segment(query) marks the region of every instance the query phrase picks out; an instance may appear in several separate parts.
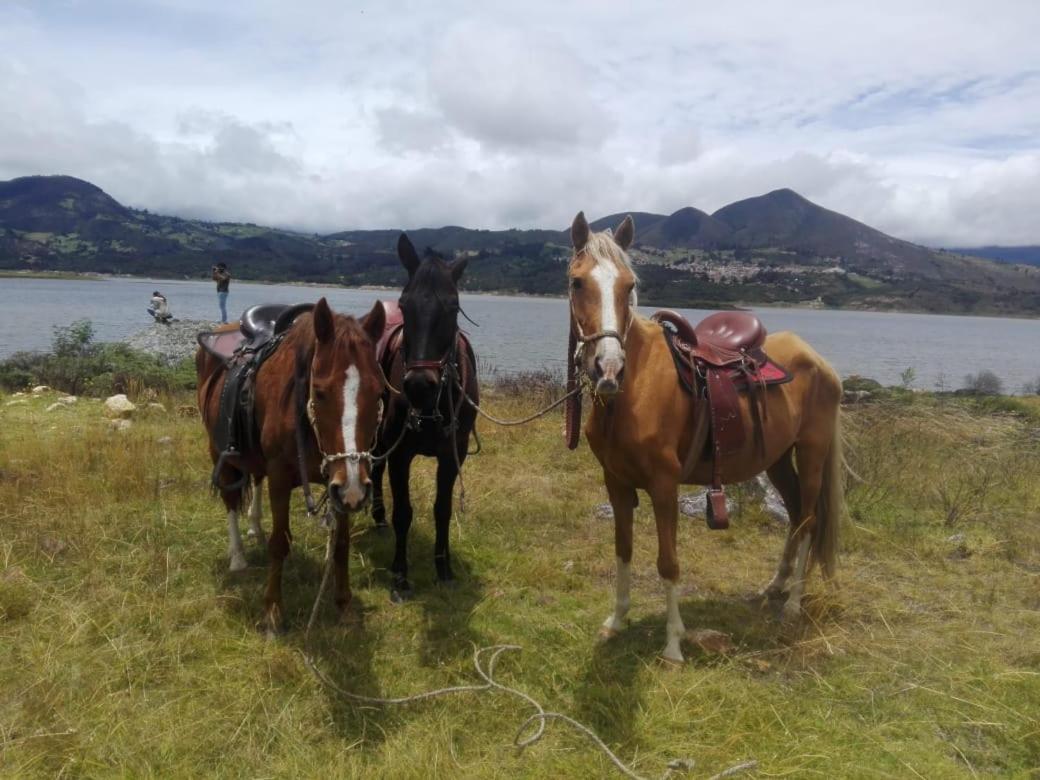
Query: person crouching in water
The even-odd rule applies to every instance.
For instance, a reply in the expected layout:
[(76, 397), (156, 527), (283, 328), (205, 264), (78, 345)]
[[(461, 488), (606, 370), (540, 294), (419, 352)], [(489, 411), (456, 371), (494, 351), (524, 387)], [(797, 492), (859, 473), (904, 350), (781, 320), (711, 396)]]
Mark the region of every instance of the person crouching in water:
[(167, 300), (159, 291), (153, 291), (148, 311), (157, 322), (168, 325), (172, 319)]
[(229, 284), (231, 279), (231, 275), (225, 263), (220, 263), (212, 267), (212, 278), (217, 284), (217, 293), (221, 316), (221, 323), (225, 325), (228, 321), (227, 316), (227, 300), (229, 293)]

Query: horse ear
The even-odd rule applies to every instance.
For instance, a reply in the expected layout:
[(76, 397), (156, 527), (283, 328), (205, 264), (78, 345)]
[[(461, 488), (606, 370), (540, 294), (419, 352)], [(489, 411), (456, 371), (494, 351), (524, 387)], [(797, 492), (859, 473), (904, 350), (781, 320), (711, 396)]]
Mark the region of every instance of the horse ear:
[(590, 229), (582, 210), (575, 217), (571, 227), (571, 238), (573, 247), (577, 251), (581, 251), (586, 245), (588, 241)]
[(453, 281), (457, 284), (459, 280), (462, 276), (467, 266), (469, 258), (465, 256), (451, 263), (450, 270)]
[(397, 248), (399, 260), (408, 272), (410, 278), (414, 275), (420, 264), (420, 259), (412, 243), (405, 233), (402, 233), (399, 238)]
[(335, 326), (332, 312), (325, 298), (323, 296), (315, 306), (313, 312), (313, 325), (316, 339), (320, 342), (326, 343), (332, 340), (335, 333)]
[(617, 228), (614, 230), (613, 235), (615, 241), (623, 250), (627, 250), (631, 246), (634, 236), (634, 222), (631, 215), (627, 215)]
[(378, 342), (383, 333), (386, 319), (384, 306), (381, 301), (377, 301), (369, 313), (362, 318), (361, 323), (363, 329), (374, 344)]

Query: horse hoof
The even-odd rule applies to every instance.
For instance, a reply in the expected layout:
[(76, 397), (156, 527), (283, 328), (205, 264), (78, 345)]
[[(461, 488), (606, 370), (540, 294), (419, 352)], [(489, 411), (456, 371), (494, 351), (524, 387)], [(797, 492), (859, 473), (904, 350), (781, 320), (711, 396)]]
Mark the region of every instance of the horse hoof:
[(606, 626), (601, 626), (598, 631), (597, 638), (601, 642), (607, 642), (618, 636), (620, 632), (613, 628)]
[(658, 655), (657, 659), (659, 663), (663, 668), (671, 670), (679, 670), (684, 664), (684, 660), (681, 655), (677, 658), (662, 653)]
[(390, 597), (392, 603), (398, 604), (402, 604), (412, 600), (414, 592), (410, 584), (396, 585), (391, 588)]
[(458, 581), (452, 575), (445, 578), (438, 578), (437, 583), (438, 587), (448, 590), (454, 590), (458, 589), (459, 585)]
[(248, 567), (248, 563), (243, 554), (231, 555), (229, 566), (229, 571), (235, 573), (245, 571)]
[(378, 536), (383, 537), (387, 536), (390, 530), (389, 525), (384, 522), (382, 523), (376, 522), (372, 527), (373, 530)]

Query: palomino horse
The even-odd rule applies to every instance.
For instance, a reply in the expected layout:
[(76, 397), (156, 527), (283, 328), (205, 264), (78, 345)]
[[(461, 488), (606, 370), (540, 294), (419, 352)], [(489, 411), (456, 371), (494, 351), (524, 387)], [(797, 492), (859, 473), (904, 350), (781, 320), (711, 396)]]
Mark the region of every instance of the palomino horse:
[[(683, 391), (661, 325), (634, 314), (636, 277), (626, 252), (634, 237), (634, 223), (629, 215), (614, 232), (593, 233), (581, 212), (571, 226), (573, 254), (569, 267), (572, 340), (579, 345), (574, 359), (594, 387), (597, 398), (585, 427), (586, 437), (603, 470), (605, 484), (614, 513), (617, 572), (615, 609), (603, 624), (601, 634), (607, 638), (622, 629), (630, 603), (630, 571), (634, 509), (639, 488), (649, 494), (655, 515), (658, 540), (657, 570), (664, 583), (667, 613), (665, 661), (682, 662), (680, 643), (685, 631), (678, 604), (679, 565), (677, 556), (678, 486), (684, 484), (710, 485), (713, 480), (711, 448), (695, 440), (695, 428), (707, 413), (706, 402)], [(792, 381), (760, 389), (762, 410), (756, 415), (746, 395), (739, 399), (739, 411), (747, 431), (760, 424), (761, 430), (721, 463), (724, 482), (745, 482), (765, 470), (782, 497), (790, 518), (789, 531), (776, 574), (762, 594), (773, 599), (788, 593), (783, 609), (785, 623), (799, 618), (805, 577), (813, 562), (818, 562), (829, 579), (835, 566), (838, 526), (843, 509), (841, 436), (839, 422), (841, 383), (834, 370), (798, 336), (785, 332), (768, 336), (764, 351), (792, 375)]]
[(373, 469), (374, 496), (372, 514), (377, 527), (385, 527), (385, 509), (382, 498), (382, 471), (388, 467), (393, 501), (392, 520), (396, 544), (392, 567), (391, 599), (397, 602), (408, 600), (414, 591), (408, 577), (407, 538), (413, 515), (409, 494), (410, 465), (417, 454), (437, 458), (435, 512), (434, 564), (439, 583), (449, 583), (454, 579), (449, 550), (449, 531), (454, 485), (465, 459), (477, 412), (465, 400), (461, 388), (475, 403), (479, 403), (475, 356), (467, 338), (460, 331), (457, 320), (460, 309), (457, 284), (467, 264), (466, 258), (447, 263), (441, 256), (428, 250), (426, 260), (421, 260), (406, 234), (399, 236), (398, 255), (409, 276), (399, 300), (404, 325), (390, 336), (381, 364), (390, 384), (385, 396), (387, 410), (379, 435), (379, 451), (391, 451), (388, 460)]
[[(384, 312), (378, 304), (360, 324), (352, 317), (333, 313), (323, 297), (309, 313), (301, 314), (286, 331), (276, 349), (261, 364), (255, 376), (253, 416), (260, 446), (246, 449), (234, 461), (222, 464), (221, 484), (235, 487), (220, 490), (227, 509), (232, 570), (245, 567), (237, 523), (247, 476), (251, 476), (258, 486), (266, 476), (273, 519), (272, 532), (268, 542), (269, 561), (265, 600), (264, 626), (272, 633), (282, 630), (282, 570), (291, 542), (289, 515), (291, 491), (304, 482), (326, 483), (332, 512), (342, 517), (363, 507), (370, 494), (369, 464), (384, 384), (376, 361), (374, 345), (383, 328)], [(224, 362), (200, 347), (196, 357), (199, 407), (210, 438), (210, 449), (215, 465), (220, 461), (216, 430), (221, 423), (221, 397), (227, 373)], [(348, 574), (349, 528), (341, 528), (334, 553), (335, 601), (342, 617), (351, 599)], [(259, 497), (254, 495), (254, 531), (259, 533)], [(240, 327), (234, 323), (215, 332), (230, 332)], [(297, 441), (304, 442), (303, 458), (298, 454)]]

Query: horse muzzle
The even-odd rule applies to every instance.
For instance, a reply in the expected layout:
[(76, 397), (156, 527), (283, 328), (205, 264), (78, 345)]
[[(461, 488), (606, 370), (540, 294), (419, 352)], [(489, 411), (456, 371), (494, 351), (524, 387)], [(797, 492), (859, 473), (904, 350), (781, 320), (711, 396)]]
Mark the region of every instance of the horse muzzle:
[(357, 485), (346, 485), (334, 483), (329, 485), (329, 497), (334, 511), (340, 514), (359, 511), (367, 505), (371, 498), (372, 488), (371, 481), (367, 476)]
[(606, 358), (597, 356), (594, 361), (594, 369), (592, 373), (592, 377), (595, 383), (595, 391), (597, 395), (609, 397), (615, 395), (620, 392), (624, 376), (624, 357), (610, 357)]

